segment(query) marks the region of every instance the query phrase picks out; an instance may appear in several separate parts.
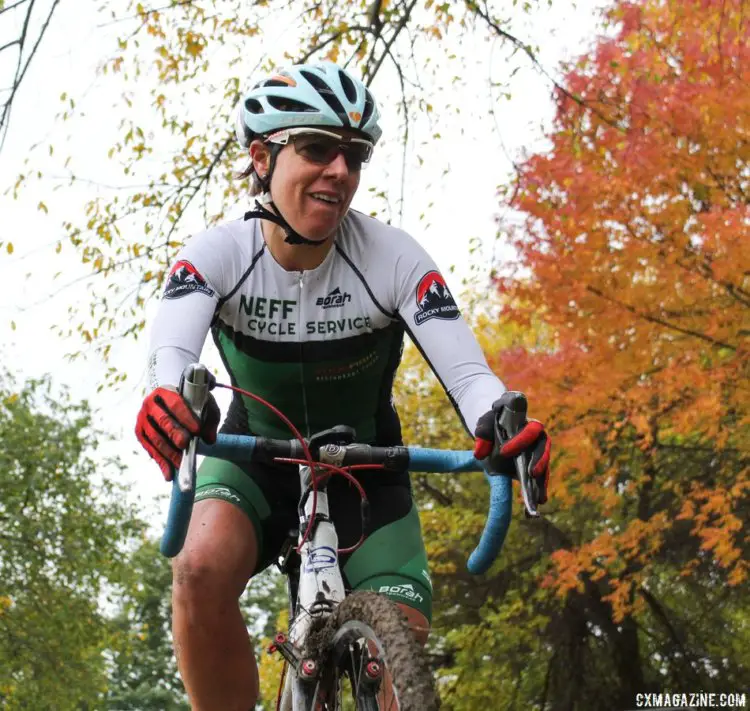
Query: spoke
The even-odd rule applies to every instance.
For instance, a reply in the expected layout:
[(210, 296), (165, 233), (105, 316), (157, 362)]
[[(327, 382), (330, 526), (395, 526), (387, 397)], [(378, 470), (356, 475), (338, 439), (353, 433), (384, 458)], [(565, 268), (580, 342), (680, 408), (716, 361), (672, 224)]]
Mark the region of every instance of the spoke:
[(290, 638), (293, 629), (300, 623), (303, 614), (307, 616), (308, 618), (312, 619), (312, 616), (308, 609), (301, 607), (297, 613), (289, 628)]
[(320, 679), (319, 677), (316, 684), (314, 693), (312, 699), (312, 704), (309, 711), (317, 711), (318, 706), (320, 699), (319, 700), (320, 686)]
[(365, 656), (369, 653), (367, 649), (367, 642), (364, 644), (359, 644), (359, 668), (357, 671), (357, 682), (362, 678), (362, 666), (365, 660)]

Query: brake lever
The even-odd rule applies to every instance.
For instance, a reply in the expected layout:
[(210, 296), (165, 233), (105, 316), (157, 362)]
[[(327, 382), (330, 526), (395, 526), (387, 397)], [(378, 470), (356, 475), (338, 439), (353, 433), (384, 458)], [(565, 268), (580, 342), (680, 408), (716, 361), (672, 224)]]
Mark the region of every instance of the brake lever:
[[(200, 437), (191, 437), (187, 450), (183, 455), (179, 471), (173, 480), (171, 497), (166, 527), (159, 548), (164, 556), (172, 558), (179, 554), (183, 546), (192, 512), (196, 482), (196, 467), (197, 451)], [(197, 363), (186, 366), (177, 389), (200, 420), (203, 408), (207, 400), (209, 391), (215, 385), (215, 378), (203, 365)]]
[[(215, 380), (212, 375), (205, 366), (199, 363), (187, 365), (181, 376), (178, 390), (196, 416), (200, 420), (212, 385)], [(190, 438), (188, 447), (183, 456), (177, 477), (177, 482), (181, 492), (187, 493), (195, 490), (198, 435)]]
[[(495, 443), (490, 459), (490, 466), (495, 471), (499, 471), (502, 466), (504, 460), (499, 453), (499, 449), (507, 442), (520, 432), (527, 422), (528, 403), (525, 395), (517, 391), (508, 391), (492, 404), (495, 415), (494, 427)], [(527, 518), (536, 518), (540, 516), (538, 511), (539, 491), (536, 481), (530, 474), (530, 464), (525, 453), (520, 453), (514, 460), (517, 475), (519, 480)]]

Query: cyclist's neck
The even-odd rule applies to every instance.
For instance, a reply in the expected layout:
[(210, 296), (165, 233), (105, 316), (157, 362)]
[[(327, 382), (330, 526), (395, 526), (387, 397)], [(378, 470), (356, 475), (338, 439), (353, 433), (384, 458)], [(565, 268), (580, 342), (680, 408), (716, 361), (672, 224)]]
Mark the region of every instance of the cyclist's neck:
[(289, 244), (286, 240), (286, 235), (284, 230), (281, 226), (267, 220), (261, 220), (261, 227), (264, 240), (271, 254), (279, 265), (287, 271), (305, 271), (315, 269), (324, 261), (334, 243), (335, 233), (328, 238), (325, 243), (318, 245), (301, 245)]

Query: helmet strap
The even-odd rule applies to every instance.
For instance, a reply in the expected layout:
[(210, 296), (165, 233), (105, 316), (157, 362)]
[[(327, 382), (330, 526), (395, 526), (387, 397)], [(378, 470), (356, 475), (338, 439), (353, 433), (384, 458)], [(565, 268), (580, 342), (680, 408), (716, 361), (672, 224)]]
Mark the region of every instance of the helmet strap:
[[(264, 219), (275, 223), (282, 227), (285, 233), (285, 243), (295, 245), (321, 246), (327, 241), (327, 237), (316, 241), (303, 236), (295, 231), (281, 214), (271, 198), (270, 193), (264, 193), (260, 200), (256, 200), (255, 205), (256, 210), (248, 211), (244, 216), (244, 220), (248, 220), (254, 218)], [(273, 212), (265, 207), (266, 204), (271, 206), (277, 212)]]
[[(274, 202), (270, 191), (272, 174), (275, 167), (277, 156), (283, 146), (275, 144), (271, 148), (271, 156), (268, 173), (264, 177), (258, 176), (258, 180), (263, 192), (255, 202), (255, 210), (249, 211), (243, 216), (245, 221), (253, 218), (266, 219), (282, 227), (285, 233), (285, 242), (294, 245), (322, 246), (328, 238), (317, 240), (310, 239), (301, 235), (294, 230), (284, 217)], [(266, 209), (266, 205), (270, 206), (273, 210)]]

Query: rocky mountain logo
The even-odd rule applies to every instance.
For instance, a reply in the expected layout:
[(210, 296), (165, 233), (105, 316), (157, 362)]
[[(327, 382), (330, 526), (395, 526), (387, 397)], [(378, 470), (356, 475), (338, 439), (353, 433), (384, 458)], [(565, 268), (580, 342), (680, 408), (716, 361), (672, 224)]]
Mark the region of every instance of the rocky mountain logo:
[(430, 271), (421, 278), (416, 290), (416, 298), (418, 310), (415, 314), (414, 318), (417, 326), (431, 319), (436, 318), (446, 320), (456, 320), (459, 315), (459, 310), (441, 274), (436, 271)]
[(209, 287), (205, 280), (193, 265), (189, 261), (181, 260), (175, 264), (170, 273), (169, 278), (164, 293), (164, 298), (169, 299), (175, 299), (180, 298), (190, 293), (197, 292), (202, 293), (210, 297), (214, 295), (214, 290)]

